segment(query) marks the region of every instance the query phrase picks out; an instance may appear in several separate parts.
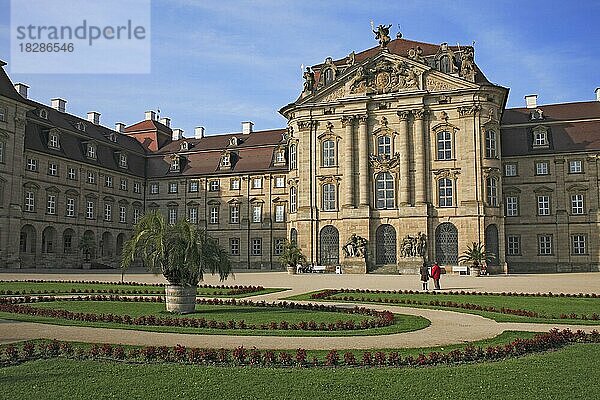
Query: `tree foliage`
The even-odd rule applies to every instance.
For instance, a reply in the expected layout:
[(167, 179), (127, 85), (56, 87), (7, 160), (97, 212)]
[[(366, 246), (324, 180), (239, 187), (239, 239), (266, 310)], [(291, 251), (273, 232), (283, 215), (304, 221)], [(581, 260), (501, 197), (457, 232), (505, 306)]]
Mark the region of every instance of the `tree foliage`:
[(303, 254), (301, 249), (297, 246), (296, 242), (292, 242), (286, 241), (283, 251), (279, 258), (280, 262), (287, 267), (295, 267), (299, 264), (304, 265), (306, 262), (306, 258)]

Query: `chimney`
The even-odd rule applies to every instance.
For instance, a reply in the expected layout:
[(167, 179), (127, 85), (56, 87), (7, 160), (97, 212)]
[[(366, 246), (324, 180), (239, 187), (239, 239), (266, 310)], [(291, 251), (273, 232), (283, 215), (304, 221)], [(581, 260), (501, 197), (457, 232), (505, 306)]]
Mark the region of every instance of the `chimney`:
[(164, 125), (168, 128), (170, 128), (171, 123), (171, 119), (167, 117), (164, 117), (159, 120), (160, 123)]
[(183, 137), (184, 131), (181, 129), (173, 129), (172, 132), (172, 140), (175, 141), (183, 139)]
[(115, 122), (115, 131), (119, 133), (123, 133), (125, 132), (125, 128), (126, 124), (121, 122), (117, 122), (116, 124)]
[(246, 122), (242, 122), (242, 134), (246, 135), (252, 133), (253, 131), (253, 122), (248, 121)]
[(194, 135), (195, 139), (200, 139), (204, 138), (205, 130), (205, 128), (201, 126), (194, 128)]
[(67, 101), (63, 99), (59, 98), (53, 98), (55, 99), (51, 99), (51, 107), (56, 110), (64, 113), (66, 110), (66, 105)]
[(156, 115), (155, 111), (146, 111), (145, 114), (145, 120), (149, 120), (154, 121), (156, 119)]
[(596, 97), (596, 101), (599, 101), (600, 103), (600, 87), (597, 87), (595, 90)]
[(537, 99), (538, 95), (536, 94), (532, 94), (530, 95), (526, 95), (525, 98), (526, 104), (526, 108), (530, 108), (529, 109), (538, 107), (537, 106)]
[(29, 86), (23, 83), (15, 83), (14, 86), (16, 90), (23, 98), (27, 99), (28, 97), (28, 92)]
[(87, 113), (87, 119), (88, 121), (94, 123), (92, 124), (99, 125), (100, 123), (100, 118), (101, 114), (95, 111), (92, 111)]

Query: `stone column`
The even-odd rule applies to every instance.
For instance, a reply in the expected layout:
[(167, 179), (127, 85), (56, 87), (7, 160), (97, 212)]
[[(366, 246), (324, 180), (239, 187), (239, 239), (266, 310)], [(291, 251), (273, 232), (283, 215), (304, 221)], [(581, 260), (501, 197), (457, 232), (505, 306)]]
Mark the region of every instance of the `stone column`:
[(345, 127), (344, 146), (344, 181), (343, 179), (344, 187), (344, 195), (343, 206), (349, 208), (354, 206), (354, 179), (355, 171), (354, 173), (353, 152), (354, 145), (353, 134), (353, 127), (354, 117), (344, 116), (342, 119), (342, 126)]
[(398, 111), (398, 115), (400, 120), (399, 145), (400, 161), (400, 176), (399, 199), (399, 204), (404, 206), (409, 204), (410, 200), (409, 171), (409, 164), (410, 162), (408, 140), (408, 123), (409, 111)]
[(369, 147), (367, 123), (368, 119), (368, 115), (362, 115), (358, 117), (359, 127), (359, 190), (360, 196), (359, 198), (361, 207), (364, 205), (369, 206), (369, 194), (371, 190), (369, 183), (369, 171), (368, 167), (369, 159)]
[(415, 119), (413, 136), (414, 142), (413, 150), (414, 148), (415, 180), (415, 204), (424, 204), (427, 200), (426, 192), (427, 172), (426, 164), (425, 162), (426, 158), (424, 142), (426, 137), (424, 130), (425, 125), (424, 121), (427, 116), (427, 111), (424, 109), (413, 110), (413, 114)]

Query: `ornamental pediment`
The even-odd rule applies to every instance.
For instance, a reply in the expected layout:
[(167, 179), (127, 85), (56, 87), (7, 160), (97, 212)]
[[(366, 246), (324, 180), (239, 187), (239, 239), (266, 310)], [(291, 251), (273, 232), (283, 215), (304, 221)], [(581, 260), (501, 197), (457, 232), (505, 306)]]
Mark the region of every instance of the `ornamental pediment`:
[(429, 70), (425, 75), (423, 80), (424, 82), (424, 90), (431, 92), (439, 92), (460, 90), (469, 89), (476, 89), (480, 87), (478, 85), (460, 78), (434, 70)]

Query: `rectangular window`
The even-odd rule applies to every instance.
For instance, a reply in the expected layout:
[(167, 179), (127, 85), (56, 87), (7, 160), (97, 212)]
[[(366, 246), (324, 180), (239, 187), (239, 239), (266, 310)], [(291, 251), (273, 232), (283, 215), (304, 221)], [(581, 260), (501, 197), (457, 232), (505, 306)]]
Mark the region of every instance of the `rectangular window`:
[(141, 186), (140, 182), (134, 182), (134, 185), (133, 189), (134, 193), (141, 193)]
[(95, 184), (95, 173), (90, 171), (88, 171), (87, 178), (87, 182), (90, 184)]
[(507, 236), (507, 254), (510, 255), (520, 255), (521, 251), (521, 240), (520, 236), (510, 235), (511, 236)]
[(63, 243), (64, 245), (64, 252), (65, 254), (69, 254), (72, 253), (72, 239), (73, 239), (71, 234), (65, 234)]
[(134, 220), (134, 224), (137, 224), (139, 221), (141, 217), (141, 210), (137, 208), (134, 209), (134, 214), (133, 218)]
[(276, 158), (275, 162), (279, 164), (284, 163), (285, 163), (285, 152), (283, 151), (277, 151), (276, 154)]
[(27, 160), (27, 164), (26, 166), (27, 170), (37, 172), (38, 168), (37, 167), (37, 160), (35, 159), (28, 158)]
[(124, 191), (128, 191), (127, 190), (128, 183), (126, 179), (121, 179), (120, 182), (120, 190)]
[(113, 180), (112, 176), (107, 176), (109, 175), (105, 176), (105, 186), (108, 187), (112, 187), (113, 185)]
[(486, 145), (486, 158), (496, 158), (497, 156), (497, 147), (496, 132), (492, 130), (487, 130), (489, 131), (486, 131), (485, 141)]
[(290, 212), (295, 213), (297, 210), (297, 191), (296, 187), (292, 186), (290, 189)]
[(178, 191), (178, 183), (174, 182), (170, 182), (169, 185), (169, 193), (177, 193)]
[(211, 180), (209, 184), (209, 191), (214, 192), (220, 191), (219, 190), (219, 186), (220, 188), (219, 181), (217, 180)]
[(230, 189), (233, 190), (239, 190), (240, 188), (240, 180), (238, 179), (231, 179), (230, 184)]
[(112, 208), (111, 204), (105, 204), (104, 215), (104, 220), (107, 221), (111, 221), (112, 219)]
[(0, 163), (4, 163), (5, 143), (2, 141), (0, 141)]
[(488, 177), (487, 180), (487, 201), (489, 206), (493, 207), (497, 207), (498, 205), (498, 182), (496, 178), (492, 177)]
[(285, 177), (281, 176), (279, 176), (275, 178), (275, 187), (278, 188), (284, 188), (285, 186)]
[(158, 194), (159, 192), (159, 184), (157, 183), (151, 183), (150, 186), (150, 194)]
[(231, 204), (230, 207), (230, 223), (236, 224), (239, 223), (239, 205), (237, 204)]
[(0, 107), (0, 121), (5, 122), (6, 122), (7, 109), (4, 107)]
[(545, 129), (541, 128), (542, 129), (536, 129), (534, 132), (534, 141), (533, 146), (536, 147), (543, 147), (548, 146), (549, 142), (548, 141), (547, 132)]
[(516, 176), (517, 176), (517, 164), (505, 164), (505, 176), (509, 177)]
[(572, 214), (578, 215), (583, 214), (584, 214), (584, 195), (582, 194), (573, 194), (575, 195), (571, 195), (571, 208)]
[(252, 240), (252, 244), (251, 253), (253, 256), (258, 256), (262, 255), (262, 238), (253, 238)]
[(552, 235), (539, 235), (538, 238), (538, 249), (539, 255), (552, 255), (553, 251), (552, 246)]
[(285, 206), (283, 205), (276, 205), (275, 210), (275, 222), (285, 222)]
[(94, 219), (94, 202), (92, 201), (87, 201), (86, 212), (86, 218), (89, 219)]
[(126, 211), (126, 207), (124, 206), (120, 206), (119, 209), (119, 222), (122, 223), (126, 223), (127, 221)]
[(516, 196), (507, 196), (505, 201), (506, 207), (506, 216), (518, 216), (518, 197)]
[(177, 221), (177, 209), (175, 208), (169, 208), (168, 212), (168, 216), (169, 224), (174, 225)]
[(199, 190), (199, 182), (196, 180), (192, 180), (190, 181), (189, 182), (189, 192), (198, 192)]
[(539, 195), (537, 197), (538, 211), (538, 215), (550, 215), (550, 196), (546, 195)]
[(262, 205), (254, 205), (252, 209), (253, 209), (253, 213), (252, 222), (257, 223), (263, 222), (262, 221)]
[(170, 166), (171, 171), (176, 172), (180, 170), (180, 162), (179, 157), (176, 157), (176, 156), (172, 158), (171, 163), (171, 168)]
[(75, 199), (73, 198), (67, 198), (66, 207), (66, 216), (69, 217), (75, 217)]
[(334, 184), (324, 184), (322, 187), (322, 203), (324, 211), (332, 211), (336, 210), (336, 188)]
[(231, 238), (229, 239), (230, 249), (230, 254), (233, 256), (239, 256), (240, 254), (240, 239), (238, 238)]
[(211, 206), (209, 210), (209, 223), (212, 224), (218, 224), (219, 222), (219, 206)]
[(445, 178), (441, 178), (438, 182), (438, 187), (439, 207), (453, 207), (453, 183), (451, 179)]
[(582, 161), (580, 160), (572, 160), (570, 161), (569, 162), (569, 173), (573, 174), (577, 173), (581, 173), (583, 172)]
[(86, 154), (88, 158), (93, 159), (97, 158), (96, 157), (96, 149), (94, 145), (90, 144), (87, 145), (87, 150)]
[(327, 140), (322, 143), (322, 163), (323, 167), (328, 167), (335, 166), (335, 142), (331, 140)]
[(77, 178), (77, 176), (76, 169), (72, 167), (69, 167), (68, 170), (67, 178), (70, 180), (76, 180)]
[(452, 159), (452, 140), (451, 133), (447, 131), (437, 133), (437, 156), (438, 160), (448, 160)]
[(56, 134), (50, 134), (48, 144), (49, 148), (54, 149), (60, 149), (59, 138)]
[(576, 234), (571, 236), (571, 246), (572, 254), (575, 255), (582, 255), (586, 254), (586, 236), (582, 234)]
[(28, 190), (25, 194), (25, 211), (28, 212), (34, 212), (35, 210), (35, 197), (34, 192)]
[(545, 162), (536, 162), (536, 175), (548, 175), (549, 173), (549, 171), (548, 162), (543, 161)]
[(252, 183), (252, 188), (255, 189), (261, 189), (262, 187), (262, 178), (253, 178)]
[(198, 220), (198, 208), (196, 207), (190, 207), (188, 210), (188, 221), (193, 224), (197, 224)]
[(57, 176), (58, 174), (58, 165), (54, 163), (49, 163), (48, 166), (48, 175), (53, 176)]
[(128, 155), (121, 153), (119, 155), (119, 166), (122, 168), (127, 168), (128, 163), (127, 162), (127, 156)]
[(47, 199), (47, 214), (53, 215), (56, 214), (56, 195), (52, 194), (48, 194)]
[(274, 255), (276, 256), (280, 256), (283, 252), (285, 243), (285, 239), (279, 238), (278, 238), (274, 240)]

